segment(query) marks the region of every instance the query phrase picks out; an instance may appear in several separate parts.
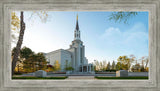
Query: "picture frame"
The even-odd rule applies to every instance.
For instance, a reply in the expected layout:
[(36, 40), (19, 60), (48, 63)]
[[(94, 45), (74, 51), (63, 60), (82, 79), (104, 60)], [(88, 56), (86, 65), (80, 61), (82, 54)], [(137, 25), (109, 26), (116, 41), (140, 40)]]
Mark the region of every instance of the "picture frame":
[[(123, 91), (157, 91), (160, 87), (160, 67), (157, 65), (160, 64), (160, 34), (159, 30), (160, 14), (159, 8), (160, 0), (106, 0), (3, 0), (5, 1), (0, 1), (0, 73), (0, 90), (25, 91), (46, 91), (44, 90), (53, 91), (76, 91), (74, 90), (82, 91), (80, 90), (89, 91), (94, 91), (98, 90), (103, 91), (118, 91), (122, 90)], [(149, 68), (149, 79), (147, 80), (12, 80), (11, 77), (11, 64), (10, 66), (11, 60), (10, 54), (11, 47), (10, 26), (10, 19), (11, 11), (15, 11), (13, 10), (22, 11), (34, 11), (38, 10), (57, 11), (148, 11), (149, 13)]]

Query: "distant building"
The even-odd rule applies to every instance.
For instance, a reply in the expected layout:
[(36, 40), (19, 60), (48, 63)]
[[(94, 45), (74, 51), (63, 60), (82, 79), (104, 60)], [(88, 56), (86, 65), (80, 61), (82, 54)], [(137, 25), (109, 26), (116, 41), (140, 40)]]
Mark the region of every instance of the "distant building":
[(61, 68), (61, 71), (67, 71), (65, 70), (66, 66), (66, 63), (70, 64), (73, 69), (74, 69), (73, 72), (89, 72), (93, 71), (92, 68), (93, 70), (93, 66), (92, 64), (88, 64), (88, 60), (85, 56), (85, 45), (84, 47), (82, 40), (81, 42), (80, 33), (78, 22), (78, 14), (77, 16), (76, 27), (74, 33), (74, 41), (73, 39), (71, 46), (70, 44), (70, 48), (65, 50), (63, 49), (56, 50), (49, 53), (46, 53), (45, 55), (47, 59), (50, 63), (52, 65), (54, 65), (54, 63), (57, 59), (58, 60)]

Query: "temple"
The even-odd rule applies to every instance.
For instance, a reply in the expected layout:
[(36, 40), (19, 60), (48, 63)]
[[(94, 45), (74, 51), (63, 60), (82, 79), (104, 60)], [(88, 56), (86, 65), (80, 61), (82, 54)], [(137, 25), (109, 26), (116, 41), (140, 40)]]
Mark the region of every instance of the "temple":
[(56, 60), (58, 61), (60, 65), (61, 71), (66, 71), (66, 66), (70, 66), (74, 69), (73, 72), (73, 73), (82, 72), (92, 72), (93, 70), (93, 65), (88, 63), (88, 59), (85, 56), (85, 47), (82, 41), (81, 42), (81, 37), (79, 27), (78, 20), (78, 16), (77, 14), (76, 25), (74, 32), (74, 39), (71, 44), (69, 49), (61, 49), (53, 51), (49, 53), (46, 53), (45, 55), (47, 59), (50, 63), (51, 65), (55, 65), (54, 64)]

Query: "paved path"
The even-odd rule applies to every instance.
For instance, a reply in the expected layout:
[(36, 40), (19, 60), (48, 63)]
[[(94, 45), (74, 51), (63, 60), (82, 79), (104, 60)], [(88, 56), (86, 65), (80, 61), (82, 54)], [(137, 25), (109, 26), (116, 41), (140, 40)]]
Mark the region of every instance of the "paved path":
[(68, 78), (64, 80), (97, 80), (93, 77), (95, 76), (68, 76)]

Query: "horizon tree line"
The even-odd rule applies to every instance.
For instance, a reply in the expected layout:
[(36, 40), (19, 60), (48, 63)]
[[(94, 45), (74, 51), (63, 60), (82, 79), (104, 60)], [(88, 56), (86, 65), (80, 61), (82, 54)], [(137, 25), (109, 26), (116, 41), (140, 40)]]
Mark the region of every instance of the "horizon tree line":
[(118, 56), (120, 57), (116, 60), (118, 61), (116, 62), (113, 60), (111, 65), (110, 61), (108, 61), (108, 64), (106, 60), (102, 61), (94, 60), (93, 65), (94, 63), (94, 70), (97, 71), (103, 71), (101, 72), (106, 71), (114, 71), (123, 70), (127, 70), (131, 72), (148, 72), (149, 69), (148, 64), (149, 62), (148, 57), (143, 57), (140, 59), (138, 59), (133, 55), (128, 56), (130, 57), (126, 56)]

